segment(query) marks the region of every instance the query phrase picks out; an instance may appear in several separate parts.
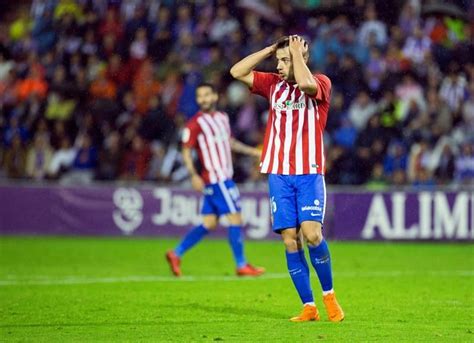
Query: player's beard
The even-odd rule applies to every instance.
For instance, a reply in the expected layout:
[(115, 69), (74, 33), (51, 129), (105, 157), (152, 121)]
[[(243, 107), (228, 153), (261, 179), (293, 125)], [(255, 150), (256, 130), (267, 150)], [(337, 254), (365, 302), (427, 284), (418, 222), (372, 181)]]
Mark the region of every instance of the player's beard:
[(203, 112), (214, 112), (216, 107), (216, 105), (215, 104), (211, 104), (207, 105), (208, 104), (202, 104), (204, 105), (200, 105), (200, 110)]

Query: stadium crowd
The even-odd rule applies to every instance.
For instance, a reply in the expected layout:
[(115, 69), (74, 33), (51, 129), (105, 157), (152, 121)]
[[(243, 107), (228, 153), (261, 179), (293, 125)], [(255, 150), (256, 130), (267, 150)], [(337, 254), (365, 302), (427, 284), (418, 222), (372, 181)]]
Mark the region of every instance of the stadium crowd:
[[(326, 132), (327, 180), (331, 185), (365, 184), (372, 189), (381, 189), (387, 185), (429, 187), (439, 184), (474, 184), (474, 82), (473, 5), (468, 1), (459, 1), (461, 14), (444, 15), (439, 12), (423, 12), (426, 1), (417, 0), (376, 2), (377, 6), (369, 1), (206, 1), (112, 0), (33, 0), (32, 4), (0, 22), (0, 177), (38, 180), (51, 179), (84, 184), (93, 180), (143, 180), (180, 182), (188, 177), (179, 153), (180, 130), (197, 109), (194, 99), (195, 87), (202, 81), (213, 82), (220, 91), (220, 108), (230, 113), (236, 138), (254, 146), (261, 143), (267, 112), (266, 100), (250, 95), (248, 90), (229, 76), (229, 67), (244, 56), (271, 44), (284, 34), (301, 34), (311, 43), (310, 62), (312, 70), (327, 74), (333, 82), (332, 103)], [(261, 181), (255, 159), (237, 156), (236, 181)], [(268, 71), (275, 70), (275, 61), (267, 60), (260, 69)]]

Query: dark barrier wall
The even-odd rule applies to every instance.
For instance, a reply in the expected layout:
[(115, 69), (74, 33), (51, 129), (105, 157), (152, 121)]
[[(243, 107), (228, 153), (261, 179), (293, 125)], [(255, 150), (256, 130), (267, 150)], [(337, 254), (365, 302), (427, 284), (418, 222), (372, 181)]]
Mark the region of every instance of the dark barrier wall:
[[(199, 222), (199, 195), (194, 192), (177, 188), (96, 186), (80, 187), (32, 187), (0, 186), (0, 234), (57, 235), (101, 235), (168, 236), (180, 235)], [(417, 192), (367, 193), (329, 192), (327, 199), (326, 219), (324, 229), (326, 236), (336, 239), (347, 240), (457, 240), (470, 241), (474, 239), (474, 190), (455, 192)], [(242, 206), (247, 238), (253, 239), (273, 239), (278, 238), (271, 230), (269, 198), (265, 192), (242, 192)], [(218, 230), (214, 235), (223, 235), (226, 231)]]

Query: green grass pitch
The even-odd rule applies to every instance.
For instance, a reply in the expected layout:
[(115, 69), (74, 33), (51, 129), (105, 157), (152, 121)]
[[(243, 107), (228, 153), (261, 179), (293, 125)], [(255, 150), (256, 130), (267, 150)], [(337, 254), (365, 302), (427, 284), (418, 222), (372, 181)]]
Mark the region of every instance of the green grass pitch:
[(171, 277), (164, 259), (164, 252), (177, 242), (171, 239), (23, 238), (3, 236), (0, 240), (0, 341), (77, 342), (104, 341), (168, 341), (191, 342), (229, 341), (240, 342), (365, 342), (369, 341), (392, 342), (408, 341), (474, 342), (474, 257), (472, 244), (363, 243), (331, 242), (335, 285), (339, 300), (347, 315), (343, 323), (331, 323), (327, 321), (316, 276), (312, 270), (312, 284), (323, 321), (306, 323), (290, 323), (287, 318), (300, 312), (300, 304), (286, 271), (282, 244), (278, 242), (247, 242), (246, 249), (250, 262), (267, 267), (268, 275), (258, 279), (240, 279), (236, 278), (228, 244), (221, 240), (206, 240), (184, 257), (183, 270), (187, 277), (178, 281)]

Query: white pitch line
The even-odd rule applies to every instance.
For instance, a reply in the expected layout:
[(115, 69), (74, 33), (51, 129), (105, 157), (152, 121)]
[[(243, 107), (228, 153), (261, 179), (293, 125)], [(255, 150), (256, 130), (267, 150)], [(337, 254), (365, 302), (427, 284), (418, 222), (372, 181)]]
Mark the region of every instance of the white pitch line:
[(135, 276), (113, 277), (80, 277), (52, 278), (48, 279), (44, 277), (40, 279), (19, 279), (15, 280), (11, 278), (7, 280), (0, 280), (0, 286), (21, 285), (66, 285), (85, 284), (108, 283), (124, 283), (147, 282), (187, 282), (210, 281), (226, 282), (231, 281), (252, 281), (266, 279), (278, 279), (289, 278), (288, 274), (265, 274), (256, 278), (247, 277), (229, 276), (222, 275), (220, 276), (183, 276), (178, 278), (171, 276)]
[[(42, 275), (26, 277), (13, 275), (7, 275), (3, 277), (6, 279), (0, 279), (0, 286), (60, 285), (100, 284), (121, 283), (158, 282), (223, 282), (246, 281), (252, 281), (278, 279), (285, 279), (289, 278), (288, 273), (268, 273), (256, 278), (220, 275), (208, 276), (185, 276), (178, 278), (171, 276), (155, 276), (137, 275), (117, 277), (97, 277), (79, 276), (53, 277)], [(336, 278), (347, 278), (360, 277), (369, 278), (413, 276), (425, 276), (444, 277), (449, 276), (474, 277), (474, 270), (453, 270), (451, 271), (381, 271), (359, 272), (356, 271), (340, 272), (333, 273)]]

